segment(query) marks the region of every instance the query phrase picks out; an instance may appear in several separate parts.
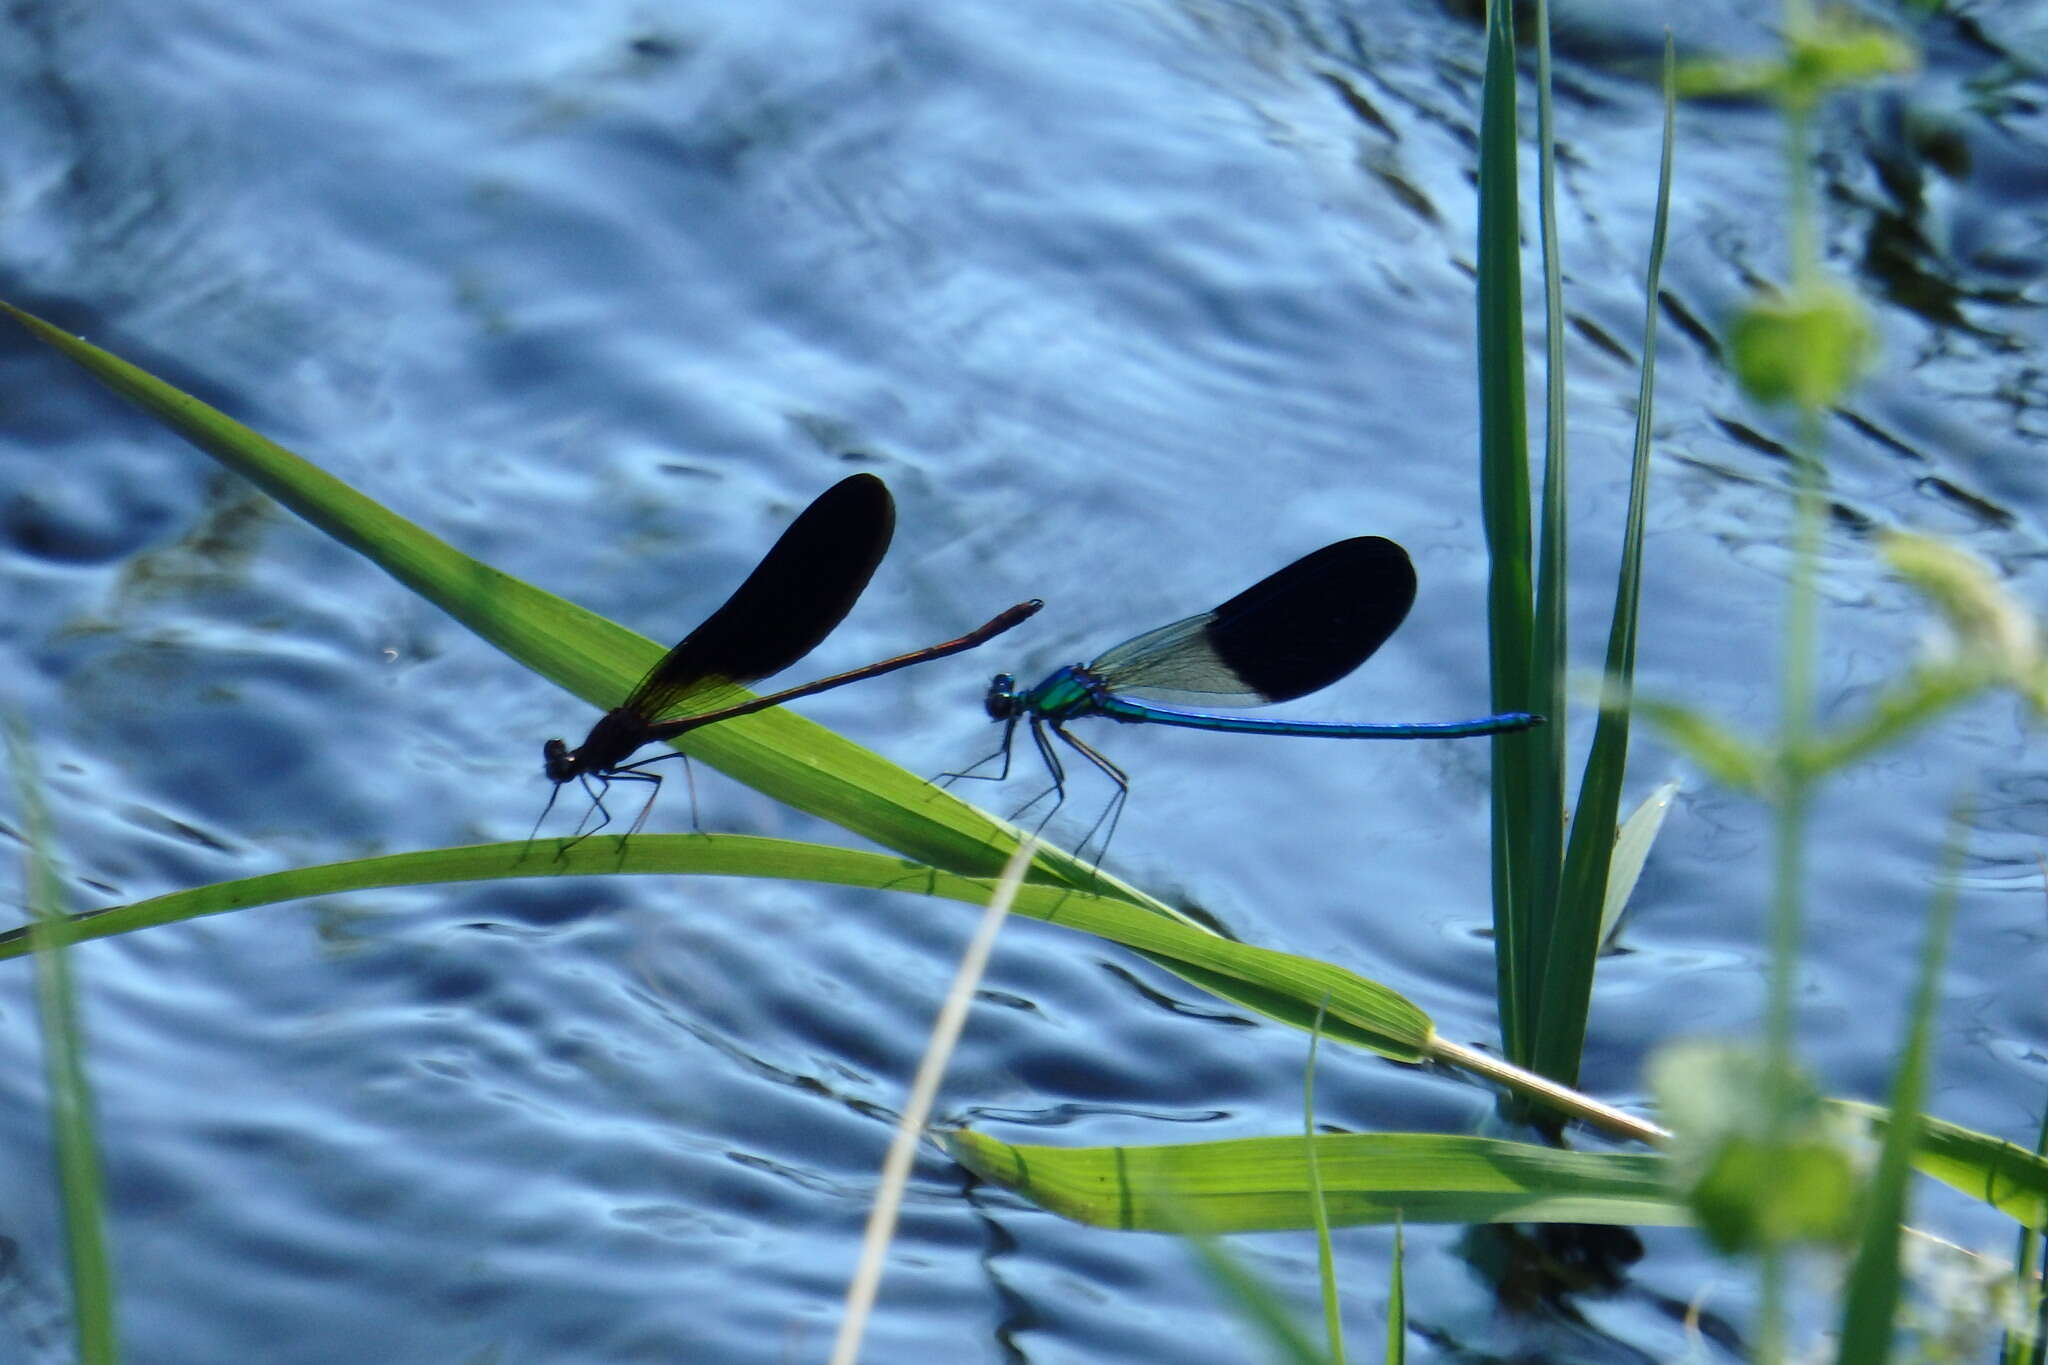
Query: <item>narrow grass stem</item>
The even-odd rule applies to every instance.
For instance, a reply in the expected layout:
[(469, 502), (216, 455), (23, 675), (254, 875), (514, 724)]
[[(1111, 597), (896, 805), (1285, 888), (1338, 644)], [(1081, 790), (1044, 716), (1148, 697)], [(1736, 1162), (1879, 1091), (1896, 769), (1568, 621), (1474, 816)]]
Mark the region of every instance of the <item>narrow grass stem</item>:
[(69, 950), (74, 940), (71, 919), (62, 912), (62, 883), (53, 858), (54, 837), (27, 730), (19, 718), (9, 713), (2, 725), (7, 756), (15, 777), (25, 847), (24, 890), (32, 918), (29, 930), (36, 956), (35, 993), (42, 1037), (53, 1146), (73, 1302), (74, 1347), (80, 1365), (113, 1365), (119, 1358), (111, 1256), (106, 1241), (106, 1186)]
[[(1794, 1070), (1793, 1046), (1799, 957), (1802, 939), (1804, 842), (1810, 813), (1811, 776), (1798, 757), (1806, 751), (1812, 728), (1814, 659), (1817, 649), (1817, 579), (1824, 509), (1819, 447), (1819, 414), (1810, 409), (1801, 415), (1792, 562), (1785, 625), (1771, 920), (1765, 1033), (1768, 1082), (1767, 1145), (1774, 1148), (1786, 1139)], [(1772, 1365), (1784, 1358), (1783, 1258), (1776, 1247), (1766, 1247), (1761, 1260), (1757, 1361)]]
[[(1804, 845), (1810, 806), (1810, 777), (1796, 757), (1807, 752), (1812, 729), (1818, 610), (1817, 582), (1824, 521), (1821, 414), (1809, 402), (1802, 407), (1795, 457), (1795, 500), (1792, 554), (1784, 629), (1770, 945), (1766, 1010), (1767, 1146), (1776, 1149), (1787, 1137), (1793, 1080), (1793, 1036), (1799, 953), (1802, 938)], [(1810, 173), (1810, 119), (1806, 104), (1797, 96), (1783, 102), (1791, 285), (1795, 290), (1818, 281), (1818, 237)], [(1756, 1359), (1764, 1365), (1775, 1365), (1785, 1357), (1784, 1257), (1779, 1247), (1767, 1244), (1761, 1257)], [(1788, 38), (1806, 31), (1812, 16), (1804, 0), (1786, 0), (1784, 19)]]
[(1771, 954), (1766, 1015), (1766, 1047), (1779, 1101), (1789, 1094), (1798, 955), (1801, 948), (1803, 851), (1810, 801), (1811, 770), (1799, 760), (1810, 747), (1814, 698), (1814, 661), (1817, 650), (1818, 572), (1824, 513), (1818, 413), (1803, 413), (1795, 469), (1796, 487), (1790, 575), (1784, 630), (1772, 913), (1769, 935)]
[(949, 1060), (965, 1026), (967, 1015), (995, 942), (1037, 848), (1036, 838), (1026, 837), (1014, 850), (998, 881), (976, 931), (962, 957), (952, 986), (943, 1002), (885, 1159), (876, 1197), (864, 1235), (860, 1259), (848, 1289), (846, 1304), (831, 1358), (833, 1365), (853, 1365), (857, 1361), (865, 1327), (877, 1298), (887, 1250), (892, 1239), (913, 1164)]
[(1580, 1120), (1615, 1137), (1661, 1147), (1673, 1134), (1653, 1122), (1601, 1102), (1502, 1059), (1439, 1037), (1432, 1040), (1427, 1052), (1430, 1060), (1464, 1071), (1506, 1088), (1520, 1097), (1537, 1100), (1553, 1111)]

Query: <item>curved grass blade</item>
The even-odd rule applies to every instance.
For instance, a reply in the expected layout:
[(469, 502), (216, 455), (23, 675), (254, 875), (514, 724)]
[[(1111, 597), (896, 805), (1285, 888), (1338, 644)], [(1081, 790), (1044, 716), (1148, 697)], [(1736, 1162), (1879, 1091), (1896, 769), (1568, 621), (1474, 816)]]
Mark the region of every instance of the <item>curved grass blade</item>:
[[(642, 835), (609, 850), (589, 840), (506, 843), (415, 852), (277, 872), (75, 915), (67, 922), (80, 941), (266, 904), (349, 891), (518, 877), (608, 874), (715, 875), (782, 878), (920, 894), (984, 905), (990, 882), (883, 855), (843, 848), (735, 835)], [(1202, 989), (1286, 1025), (1312, 1031), (1322, 1009), (1324, 1036), (1404, 1062), (1427, 1061), (1454, 1068), (1621, 1139), (1657, 1143), (1669, 1136), (1653, 1124), (1436, 1034), (1427, 1015), (1397, 992), (1329, 963), (1230, 940), (1127, 901), (1040, 883), (1026, 883), (1012, 913), (1083, 932), (1130, 948)], [(28, 951), (27, 929), (0, 931), (0, 961)]]
[[(506, 654), (604, 711), (617, 704), (665, 653), (657, 643), (475, 560), (277, 444), (113, 355), (3, 302), (0, 310), (116, 393), (137, 405), (319, 529), (362, 555)], [(705, 728), (682, 743), (691, 754), (758, 790), (887, 846), (941, 867), (994, 873), (1017, 838), (1014, 829), (863, 748), (792, 712), (777, 710)], [(1165, 914), (1168, 908), (1054, 850), (1043, 849), (1033, 877), (1110, 888)]]
[[(620, 849), (589, 840), (490, 844), (392, 855), (264, 874), (74, 916), (66, 922), (79, 941), (306, 897), (370, 889), (512, 878), (625, 873), (770, 877), (920, 894), (984, 906), (991, 892), (991, 882), (872, 852), (741, 835), (640, 835)], [(1311, 1028), (1321, 1000), (1329, 998), (1325, 1035), (1401, 1061), (1416, 1062), (1431, 1056), (1437, 1044), (1429, 1017), (1398, 993), (1330, 964), (1228, 939), (1113, 898), (1076, 893), (1064, 887), (1025, 883), (1012, 913), (1085, 932), (1143, 953), (1162, 966), (1203, 988), (1296, 1027)], [(0, 960), (22, 955), (30, 946), (28, 929), (0, 932)]]

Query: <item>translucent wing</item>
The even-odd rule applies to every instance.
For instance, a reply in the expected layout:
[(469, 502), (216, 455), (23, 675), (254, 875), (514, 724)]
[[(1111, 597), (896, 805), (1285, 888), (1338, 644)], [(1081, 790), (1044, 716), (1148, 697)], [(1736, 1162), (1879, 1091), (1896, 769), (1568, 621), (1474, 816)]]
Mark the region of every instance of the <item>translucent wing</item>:
[(1233, 671), (1215, 650), (1208, 634), (1217, 614), (1208, 611), (1150, 631), (1112, 648), (1087, 665), (1087, 671), (1099, 677), (1115, 693), (1198, 706), (1218, 707), (1262, 705), (1271, 700)]

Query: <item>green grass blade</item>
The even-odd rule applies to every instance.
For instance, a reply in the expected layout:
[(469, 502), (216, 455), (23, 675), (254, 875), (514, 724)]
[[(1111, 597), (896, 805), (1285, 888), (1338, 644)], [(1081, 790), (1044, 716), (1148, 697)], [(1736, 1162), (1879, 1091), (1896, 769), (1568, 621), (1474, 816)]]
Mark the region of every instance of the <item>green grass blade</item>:
[[(2044, 1294), (2040, 1272), (2043, 1261), (2044, 1237), (2036, 1229), (2022, 1226), (2018, 1233), (2013, 1272), (2017, 1299), (2022, 1308), (2016, 1319), (2027, 1325), (2019, 1330), (2007, 1329), (2000, 1355), (2001, 1365), (2041, 1365), (2048, 1356), (2048, 1294)], [(2048, 1152), (2048, 1113), (2044, 1113), (2042, 1124), (2037, 1133), (2035, 1152), (2037, 1156)]]
[[(1480, 125), (1478, 279), (1482, 511), (1489, 556), (1488, 608), (1492, 706), (1495, 711), (1536, 710), (1529, 478), (1527, 448), (1517, 173), (1515, 59), (1511, 5), (1504, 0), (1488, 4), (1487, 52)], [(1535, 829), (1557, 817), (1541, 808), (1547, 740), (1540, 728), (1492, 738), (1492, 872), (1498, 989), (1504, 1052), (1513, 1062), (1525, 1062), (1534, 1008), (1526, 992), (1538, 962), (1530, 957), (1529, 918), (1541, 877), (1534, 865)]]
[(1622, 825), (1613, 847), (1597, 937), (1600, 949), (1605, 951), (1614, 937), (1620, 917), (1633, 893), (1651, 850), (1667, 816), (1680, 784), (1674, 779), (1659, 784)]
[(1553, 952), (1566, 803), (1563, 779), (1567, 726), (1564, 668), (1567, 655), (1568, 551), (1568, 457), (1564, 320), (1555, 201), (1555, 155), (1551, 92), (1551, 49), (1547, 0), (1538, 0), (1534, 10), (1537, 58), (1536, 89), (1540, 245), (1545, 307), (1545, 419), (1543, 484), (1538, 510), (1535, 598), (1530, 668), (1531, 710), (1549, 719), (1529, 749), (1530, 786), (1539, 804), (1527, 831), (1529, 893), (1525, 900), (1518, 969), (1525, 973), (1516, 993), (1523, 1004), (1525, 1056), (1540, 1071), (1545, 1054), (1543, 1023), (1554, 986), (1542, 973)]
[(1836, 1359), (1861, 1365), (1881, 1365), (1889, 1358), (1900, 1299), (1899, 1243), (1906, 1216), (1912, 1159), (1929, 1075), (1932, 1030), (1939, 1003), (1942, 972), (1959, 895), (1958, 874), (1966, 840), (1967, 813), (1959, 808), (1953, 817), (1945, 865), (1929, 922), (1919, 975), (1891, 1100), (1891, 1111), (1877, 1168), (1864, 1201), (1862, 1227), (1846, 1287)]
[[(222, 883), (72, 917), (67, 923), (80, 941), (288, 900), (360, 890), (521, 877), (605, 874), (712, 875), (783, 878), (935, 896), (979, 906), (987, 903), (992, 883), (872, 852), (740, 835), (638, 835), (625, 844), (599, 835), (563, 849), (563, 841), (494, 844), (407, 853), (290, 870)], [(1020, 891), (1012, 913), (1091, 934), (1136, 950), (1201, 987), (1296, 1028), (1310, 1029), (1327, 998), (1327, 1036), (1404, 1061), (1420, 1061), (1434, 1045), (1433, 1025), (1423, 1012), (1396, 992), (1330, 964), (1227, 939), (1116, 899), (1077, 893), (1066, 888), (1027, 883)], [(31, 947), (27, 929), (0, 932), (0, 960), (21, 955)]]
[(1569, 1085), (1576, 1083), (1586, 1031), (1629, 742), (1628, 699), (1633, 685), (1654, 406), (1655, 363), (1661, 270), (1668, 229), (1675, 119), (1675, 93), (1672, 46), (1667, 35), (1665, 59), (1665, 115), (1656, 210), (1646, 283), (1645, 331), (1625, 536), (1606, 655), (1602, 705), (1580, 785), (1543, 971), (1543, 986), (1531, 1068)]
[(1328, 1365), (1325, 1358), (1317, 1352), (1305, 1333), (1293, 1323), (1283, 1302), (1210, 1235), (1192, 1234), (1189, 1243), (1212, 1281), (1224, 1291), (1271, 1352), (1270, 1358), (1285, 1365)]
[(25, 852), (24, 884), (33, 919), (24, 931), (25, 944), (35, 955), (38, 1020), (44, 1044), (45, 1071), (73, 1298), (77, 1359), (89, 1365), (110, 1365), (119, 1358), (115, 1326), (113, 1277), (105, 1239), (105, 1187), (69, 954), (74, 920), (63, 912), (61, 883), (51, 856), (52, 837), (26, 732), (12, 716), (6, 725), (8, 750), (23, 816)]
[[(467, 556), (270, 440), (126, 362), (2, 302), (0, 310), (97, 379), (345, 545), (355, 550), (508, 655), (602, 709), (617, 703), (666, 648)], [(750, 786), (877, 842), (944, 868), (994, 873), (1017, 838), (1014, 829), (863, 748), (783, 708), (693, 731), (679, 747)], [(1066, 855), (1047, 848), (1033, 871), (1035, 876), (1094, 886), (1093, 875)], [(1162, 914), (1167, 908), (1130, 892)]]
[(1320, 1006), (1310, 1037), (1303, 1082), (1303, 1122), (1304, 1150), (1310, 1185), (1310, 1204), (1317, 1241), (1318, 1269), (1328, 1355), (1333, 1365), (1344, 1365), (1341, 1304), (1326, 1206), (1324, 1202), (1315, 1140), (1316, 1134), (1314, 1095), (1315, 1069), (1327, 1009)]
[(1387, 1365), (1401, 1365), (1405, 1362), (1406, 1332), (1405, 1299), (1405, 1223), (1397, 1217), (1395, 1223), (1395, 1236), (1392, 1259), (1388, 1306), (1388, 1330), (1384, 1359)]
[[(1322, 1134), (1314, 1142), (1331, 1224), (1534, 1222), (1681, 1225), (1689, 1218), (1666, 1184), (1668, 1160), (1654, 1155), (1583, 1153), (1485, 1138), (1423, 1134)], [(945, 1136), (948, 1151), (977, 1175), (1018, 1193), (1055, 1213), (1090, 1225), (1133, 1230), (1178, 1231), (1193, 1225), (1219, 1233), (1307, 1229), (1313, 1224), (1310, 1176), (1301, 1138), (1293, 1135), (1165, 1146), (1073, 1148), (1012, 1145), (966, 1129)]]

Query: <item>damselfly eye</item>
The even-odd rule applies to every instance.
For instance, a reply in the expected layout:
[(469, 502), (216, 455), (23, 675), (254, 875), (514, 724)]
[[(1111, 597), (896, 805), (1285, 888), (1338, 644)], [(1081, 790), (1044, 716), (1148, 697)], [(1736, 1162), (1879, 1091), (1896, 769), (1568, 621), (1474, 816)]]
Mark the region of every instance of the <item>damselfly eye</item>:
[(985, 697), (985, 708), (991, 719), (1000, 721), (1010, 719), (1017, 711), (1014, 676), (1006, 673), (1000, 673), (994, 676)]

